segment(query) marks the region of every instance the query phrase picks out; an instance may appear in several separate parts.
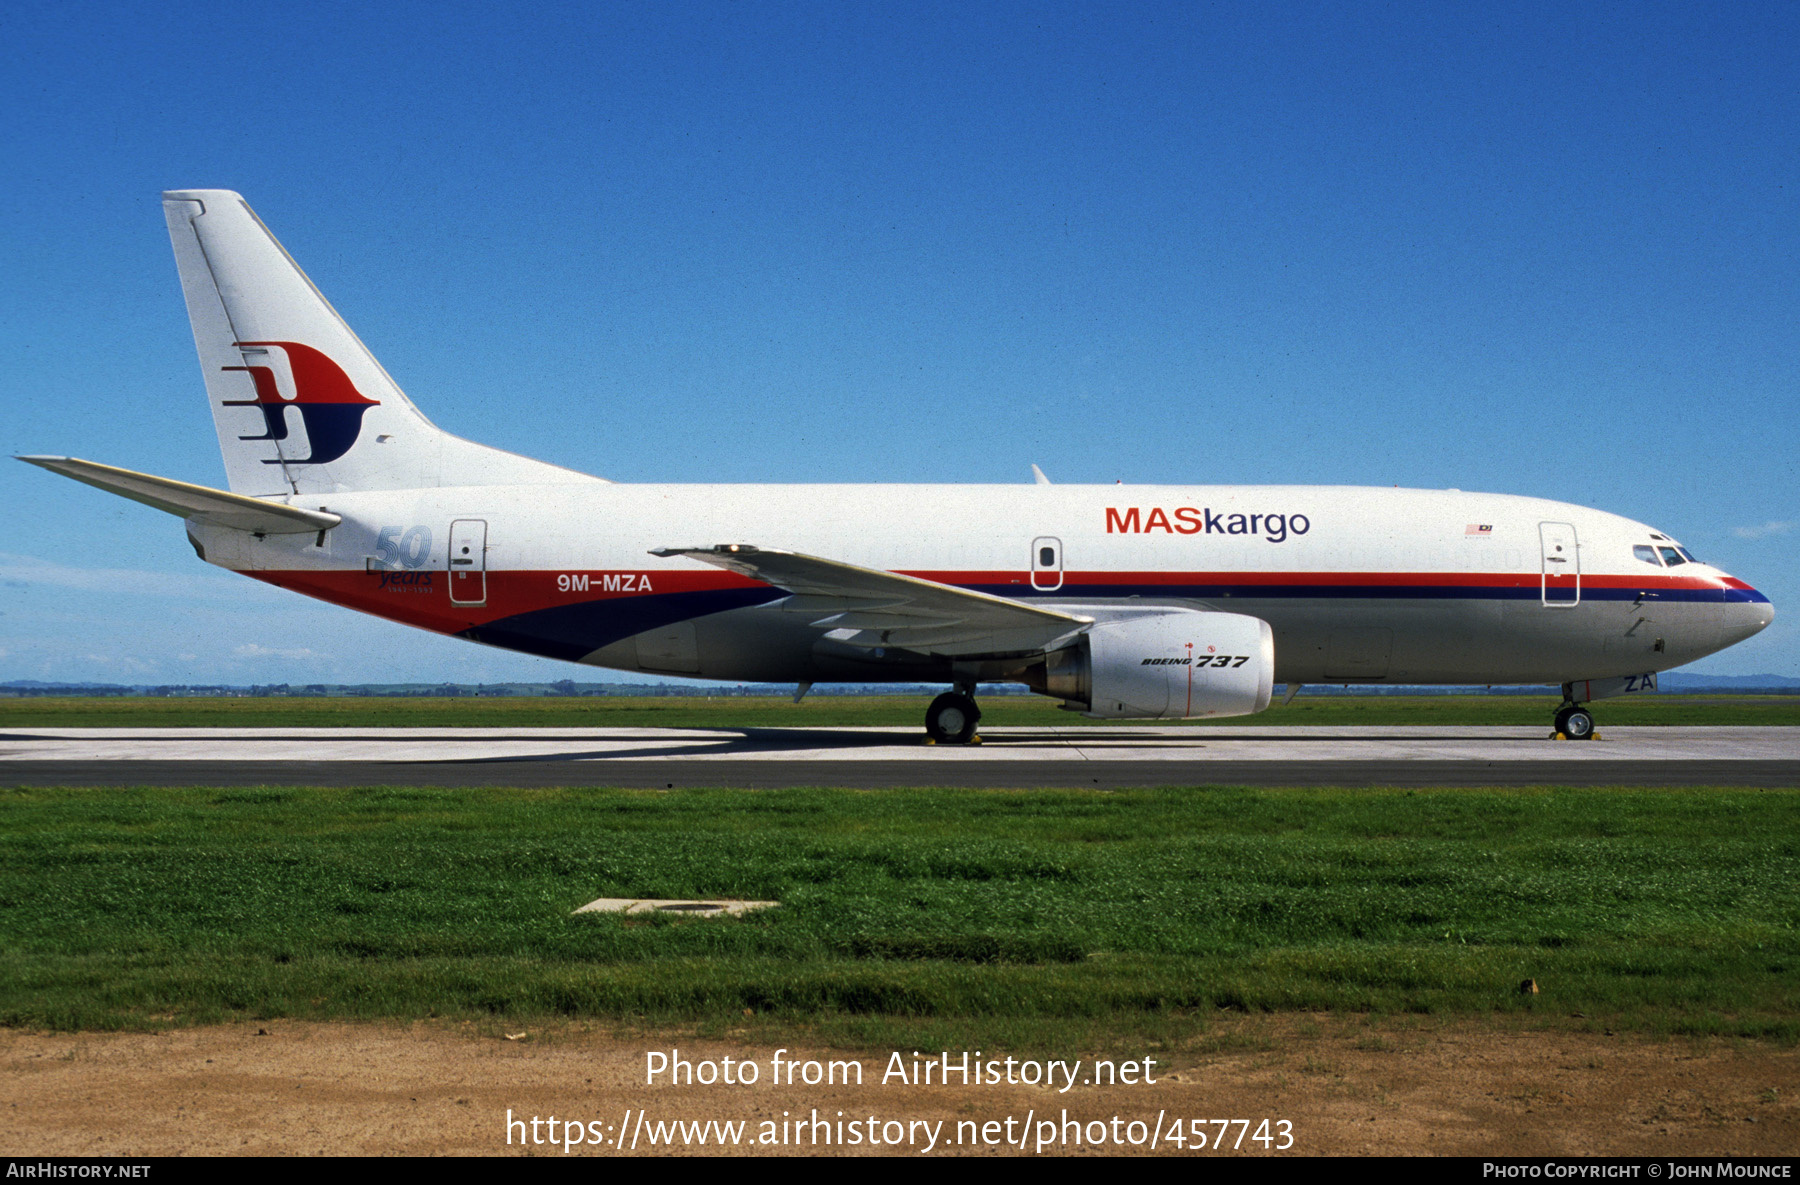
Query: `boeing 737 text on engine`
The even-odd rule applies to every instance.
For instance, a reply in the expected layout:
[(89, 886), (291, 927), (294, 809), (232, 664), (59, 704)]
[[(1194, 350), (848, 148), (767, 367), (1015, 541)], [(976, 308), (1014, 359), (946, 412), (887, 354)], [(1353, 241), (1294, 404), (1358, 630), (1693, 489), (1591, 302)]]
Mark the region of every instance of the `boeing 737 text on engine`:
[(1292, 486), (1214, 487), (1005, 486), (724, 486), (619, 484), (473, 443), (437, 429), (418, 411), (235, 192), (198, 190), (165, 193), (164, 207), (228, 478), (229, 492), (61, 456), (21, 459), (181, 517), (201, 559), (278, 586), (418, 627), (524, 652), (626, 671), (766, 682), (945, 682), (925, 724), (939, 741), (969, 741), (978, 718), (977, 682), (1018, 682), (1093, 717), (1146, 719), (1247, 715), (1267, 708), (1275, 683), (1561, 684), (1557, 729), (1575, 739), (1593, 734), (1587, 701), (1655, 686), (1655, 675), (1753, 636), (1773, 619), (1768, 599), (1651, 527), (1606, 512), (1532, 498), (1445, 491)]

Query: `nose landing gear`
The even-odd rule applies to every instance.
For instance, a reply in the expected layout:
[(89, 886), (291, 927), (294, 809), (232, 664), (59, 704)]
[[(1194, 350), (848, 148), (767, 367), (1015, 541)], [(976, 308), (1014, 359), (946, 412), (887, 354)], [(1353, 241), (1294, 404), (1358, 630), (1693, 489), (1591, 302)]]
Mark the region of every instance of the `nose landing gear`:
[(1572, 740), (1591, 740), (1594, 736), (1594, 721), (1587, 709), (1571, 701), (1565, 701), (1555, 716), (1555, 727), (1558, 738)]
[(974, 739), (980, 712), (972, 696), (958, 690), (940, 695), (933, 700), (926, 714), (926, 730), (932, 741), (942, 744), (968, 744)]

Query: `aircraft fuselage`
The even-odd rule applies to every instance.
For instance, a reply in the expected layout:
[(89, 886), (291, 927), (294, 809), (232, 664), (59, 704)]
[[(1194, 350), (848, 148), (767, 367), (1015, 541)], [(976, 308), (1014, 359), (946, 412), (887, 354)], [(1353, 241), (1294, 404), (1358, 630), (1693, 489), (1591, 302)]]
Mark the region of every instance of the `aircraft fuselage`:
[[(651, 556), (653, 548), (738, 543), (784, 548), (1075, 612), (1174, 607), (1251, 614), (1273, 627), (1276, 680), (1287, 683), (1553, 683), (1653, 673), (1691, 662), (1759, 632), (1773, 616), (1768, 600), (1747, 584), (1699, 561), (1664, 565), (1676, 544), (1651, 527), (1609, 513), (1542, 499), (1453, 491), (1301, 486), (661, 485), (600, 484), (341, 493), (289, 499), (291, 505), (343, 515), (343, 523), (317, 536), (189, 527), (209, 561), (285, 588), (412, 625), (516, 650), (615, 669), (747, 681), (891, 681), (947, 678), (953, 662), (912, 652), (836, 645), (805, 616), (784, 610), (785, 591), (684, 557)], [(1005, 659), (982, 663), (980, 678), (1005, 678)]]

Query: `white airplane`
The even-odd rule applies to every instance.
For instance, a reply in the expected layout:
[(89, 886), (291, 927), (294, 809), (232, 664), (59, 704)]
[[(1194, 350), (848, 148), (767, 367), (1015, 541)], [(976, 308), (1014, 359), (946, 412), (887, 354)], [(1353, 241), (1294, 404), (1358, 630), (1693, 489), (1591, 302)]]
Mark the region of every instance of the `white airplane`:
[(413, 405), (236, 192), (213, 190), (168, 191), (163, 202), (228, 478), (229, 492), (65, 457), (19, 458), (181, 517), (202, 560), (287, 589), (425, 629), (529, 653), (626, 671), (766, 682), (943, 682), (954, 688), (931, 703), (925, 727), (938, 742), (967, 742), (975, 734), (977, 682), (1019, 682), (1091, 717), (1156, 719), (1247, 715), (1267, 708), (1276, 682), (1296, 692), (1303, 683), (1561, 684), (1557, 732), (1575, 740), (1593, 735), (1589, 701), (1655, 688), (1657, 675), (1758, 634), (1774, 616), (1768, 598), (1646, 525), (1602, 511), (1526, 497), (1433, 490), (1300, 486), (1136, 486), (1016, 485), (680, 485), (615, 483), (464, 440), (434, 427)]

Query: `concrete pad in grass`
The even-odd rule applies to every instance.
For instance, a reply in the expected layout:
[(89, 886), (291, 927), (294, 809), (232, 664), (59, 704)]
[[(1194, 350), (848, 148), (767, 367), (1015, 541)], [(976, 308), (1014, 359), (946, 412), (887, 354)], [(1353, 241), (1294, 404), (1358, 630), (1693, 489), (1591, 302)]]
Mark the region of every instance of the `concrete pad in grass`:
[(726, 899), (641, 899), (599, 898), (580, 907), (573, 913), (595, 912), (642, 913), (671, 913), (686, 916), (736, 916), (752, 911), (776, 906), (779, 902)]

